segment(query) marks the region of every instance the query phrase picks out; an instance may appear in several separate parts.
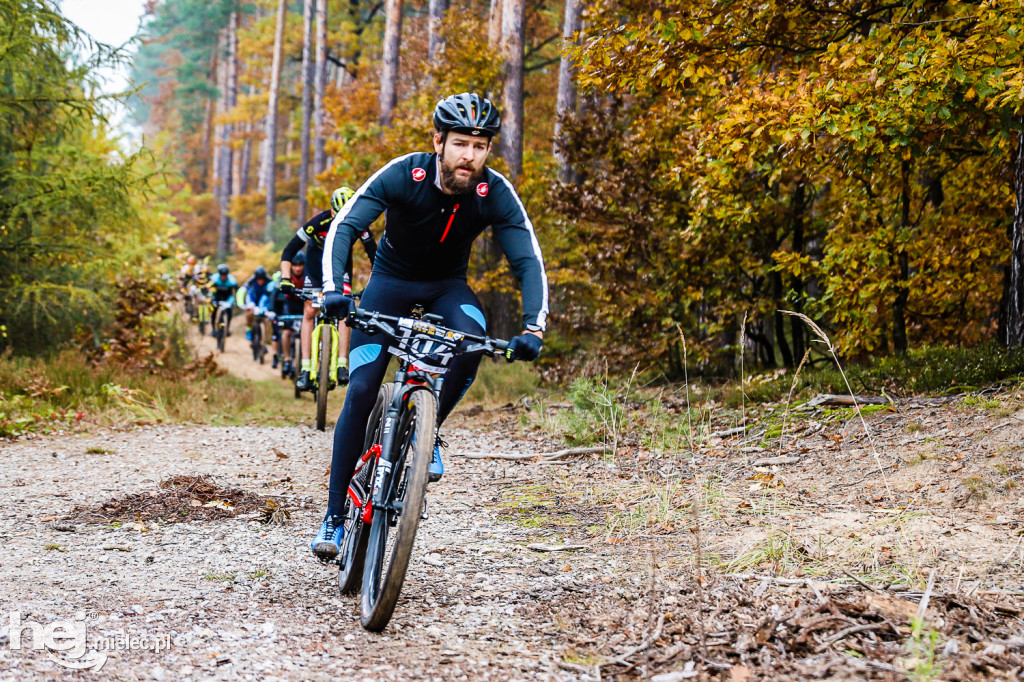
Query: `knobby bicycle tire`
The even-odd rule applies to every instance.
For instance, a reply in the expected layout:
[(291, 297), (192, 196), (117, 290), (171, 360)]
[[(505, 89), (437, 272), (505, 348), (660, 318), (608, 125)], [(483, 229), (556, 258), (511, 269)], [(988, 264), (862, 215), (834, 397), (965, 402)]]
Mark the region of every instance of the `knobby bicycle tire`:
[(225, 351), (226, 337), (230, 328), (231, 316), (230, 310), (221, 311), (217, 318), (217, 349), (222, 353)]
[(301, 332), (293, 332), (292, 339), (292, 370), (287, 378), (293, 383), (294, 395), (294, 399), (301, 399), (302, 392), (294, 383), (298, 379), (298, 374), (301, 370), (302, 355), (301, 350)]
[[(366, 549), (369, 535), (368, 528), (362, 521), (362, 509), (356, 507), (350, 499), (345, 524), (346, 531), (339, 557), (341, 564), (339, 575), (339, 589), (344, 596), (357, 593), (361, 585)], [(381, 443), (383, 436), (384, 419), (392, 399), (394, 387), (392, 383), (384, 383), (379, 390), (373, 409), (369, 418), (363, 446), (363, 453), (367, 452), (373, 445)], [(364, 495), (364, 503), (372, 492), (372, 483), (376, 460), (367, 463), (364, 467), (354, 478)]]
[(436, 428), (437, 406), (433, 395), (428, 389), (414, 389), (405, 396), (403, 409), (399, 417), (391, 459), (393, 465), (391, 482), (386, 499), (403, 503), (393, 532), (387, 518), (394, 513), (386, 509), (374, 509), (371, 523), (363, 575), (361, 609), (361, 625), (369, 631), (380, 632), (385, 628), (393, 613), (406, 575), (424, 503), (429, 467), (432, 456)]
[(328, 396), (330, 385), (331, 352), (333, 329), (332, 325), (325, 324), (321, 330), (320, 339), (316, 401), (316, 428), (321, 431), (325, 431)]
[(250, 331), (251, 335), (250, 344), (253, 357), (253, 360), (262, 362), (258, 348), (259, 349), (262, 345), (262, 335), (261, 333), (262, 321), (255, 321), (251, 330)]

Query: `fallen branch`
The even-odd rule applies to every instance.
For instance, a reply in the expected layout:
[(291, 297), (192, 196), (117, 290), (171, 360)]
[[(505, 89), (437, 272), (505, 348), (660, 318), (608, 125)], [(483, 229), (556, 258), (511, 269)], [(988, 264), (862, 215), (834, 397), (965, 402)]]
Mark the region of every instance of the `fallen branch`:
[(597, 664), (596, 667), (599, 673), (601, 667), (613, 665), (630, 665), (628, 659), (633, 656), (646, 650), (661, 637), (666, 614), (662, 613), (654, 630), (641, 644), (615, 658), (611, 658)]
[(589, 548), (585, 545), (551, 545), (540, 543), (532, 543), (527, 545), (527, 549), (542, 552), (550, 552), (585, 550)]
[(756, 467), (761, 466), (795, 464), (803, 461), (803, 458), (791, 456), (776, 456), (753, 461), (752, 466)]
[(494, 459), (514, 461), (542, 460), (551, 461), (571, 456), (580, 455), (598, 454), (610, 451), (610, 446), (595, 446), (593, 447), (586, 447), (572, 448), (549, 453), (506, 454), (502, 453), (460, 453), (459, 456), (470, 459)]
[(933, 569), (930, 574), (925, 593), (923, 595), (918, 608), (917, 615), (917, 620), (923, 620), (930, 599), (934, 588), (935, 578), (935, 569)]
[(822, 405), (838, 405), (843, 406), (866, 405), (888, 405), (890, 401), (885, 398), (880, 397), (825, 394), (820, 394), (804, 404), (809, 407), (814, 407)]
[(889, 623), (876, 623), (874, 624), (863, 624), (851, 626), (840, 631), (829, 637), (816, 647), (815, 651), (819, 653), (827, 648), (832, 644), (851, 634), (864, 631), (882, 629), (888, 627)]
[(721, 431), (717, 431), (709, 434), (707, 438), (724, 438), (736, 435), (742, 434), (746, 431), (746, 427), (737, 427), (735, 428), (729, 429)]

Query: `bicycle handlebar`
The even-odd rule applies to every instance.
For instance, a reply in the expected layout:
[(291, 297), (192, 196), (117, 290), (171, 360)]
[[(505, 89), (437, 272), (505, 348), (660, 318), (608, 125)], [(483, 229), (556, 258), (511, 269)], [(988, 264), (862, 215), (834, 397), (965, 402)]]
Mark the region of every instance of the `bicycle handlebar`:
[(352, 307), (345, 322), (351, 327), (356, 327), (368, 333), (381, 332), (393, 337), (397, 336), (395, 327), (405, 327), (449, 345), (465, 340), (473, 343), (474, 345), (461, 349), (466, 353), (481, 352), (493, 356), (503, 356), (510, 362), (514, 360), (508, 351), (509, 341), (472, 334), (441, 326), (430, 320), (391, 316), (376, 312)]

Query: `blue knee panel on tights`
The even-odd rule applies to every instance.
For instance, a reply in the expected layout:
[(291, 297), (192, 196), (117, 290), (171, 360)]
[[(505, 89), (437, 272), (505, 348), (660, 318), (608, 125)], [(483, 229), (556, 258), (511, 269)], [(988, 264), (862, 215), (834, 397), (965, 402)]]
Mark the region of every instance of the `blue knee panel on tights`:
[(486, 321), (482, 312), (474, 306), (467, 304), (462, 304), (460, 307), (463, 312), (480, 325), (483, 330), (486, 331), (487, 327)]
[(351, 351), (350, 356), (350, 372), (354, 373), (358, 368), (375, 360), (379, 357), (382, 347), (380, 344), (366, 344)]

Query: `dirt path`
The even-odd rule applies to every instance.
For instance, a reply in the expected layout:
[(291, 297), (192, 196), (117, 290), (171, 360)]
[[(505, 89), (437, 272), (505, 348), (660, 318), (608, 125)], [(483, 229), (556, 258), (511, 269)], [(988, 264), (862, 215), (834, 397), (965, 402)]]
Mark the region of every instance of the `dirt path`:
[[(430, 490), (430, 519), (423, 525), (414, 562), (392, 627), (382, 636), (360, 630), (357, 600), (338, 596), (335, 568), (318, 565), (309, 555), (308, 540), (321, 517), (330, 434), (302, 428), (153, 427), (59, 439), (41, 439), (6, 447), (0, 464), (2, 496), (10, 502), (0, 512), (0, 539), (6, 547), (0, 595), (0, 613), (20, 610), (22, 620), (46, 623), (83, 614), (90, 639), (123, 633), (152, 642), (171, 635), (170, 650), (112, 652), (100, 674), (121, 679), (497, 679), (545, 679), (551, 671), (557, 638), (523, 612), (537, 590), (556, 593), (579, 589), (580, 572), (562, 571), (563, 562), (524, 548), (538, 534), (497, 520), (497, 511), (478, 504), (496, 488), (509, 484), (500, 465), (451, 460), (447, 477)], [(75, 507), (157, 488), (157, 482), (177, 474), (211, 474), (222, 483), (273, 496), (292, 509), (289, 524), (265, 526), (240, 518), (217, 522), (126, 524), (117, 529), (102, 524), (51, 522)], [(93, 673), (69, 673), (43, 651), (1, 649), (0, 668), (5, 679), (40, 679)], [(486, 443), (463, 429), (449, 433), (453, 448), (487, 446), (515, 449), (512, 443)]]
[(271, 368), (272, 355), (275, 350), (272, 343), (262, 365), (253, 360), (251, 349), (245, 337), (245, 322), (244, 313), (237, 313), (233, 318), (231, 324), (232, 334), (227, 337), (223, 354), (217, 351), (215, 339), (208, 334), (201, 337), (193, 324), (189, 326), (188, 340), (199, 358), (211, 352), (215, 354), (218, 365), (232, 374), (241, 378), (255, 381), (271, 379), (281, 376), (279, 372)]
[[(1019, 397), (998, 407), (912, 404), (870, 416), (871, 440), (856, 421), (816, 412), (800, 418), (785, 439), (711, 438), (688, 456), (658, 455), (628, 444), (612, 459), (596, 456), (547, 465), (459, 456), (548, 452), (561, 448), (534, 428), (540, 415), (506, 410), (455, 416), (445, 435), (452, 444), (445, 479), (429, 489), (430, 519), (422, 525), (411, 571), (391, 626), (380, 636), (360, 630), (357, 599), (338, 595), (335, 569), (319, 565), (309, 556), (308, 541), (322, 514), (331, 434), (291, 428), (163, 426), (45, 438), (3, 445), (0, 472), (0, 542), (4, 547), (0, 586), (0, 677), (7, 679), (122, 679), (589, 680), (602, 679), (705, 680), (792, 679), (1018, 679), (1024, 669), (1024, 499), (1021, 495), (1024, 419)], [(158, 483), (173, 476), (198, 474), (272, 498), (290, 510), (291, 521), (267, 526), (248, 516), (216, 521), (91, 523), (76, 509), (136, 493), (159, 495)], [(87, 629), (90, 646), (127, 635), (152, 647), (109, 652), (101, 671), (69, 672), (67, 653), (13, 648), (9, 614), (17, 610), (23, 624), (75, 619)], [(553, 552), (530, 548), (539, 544), (577, 549)], [(909, 623), (923, 609), (921, 629)]]

